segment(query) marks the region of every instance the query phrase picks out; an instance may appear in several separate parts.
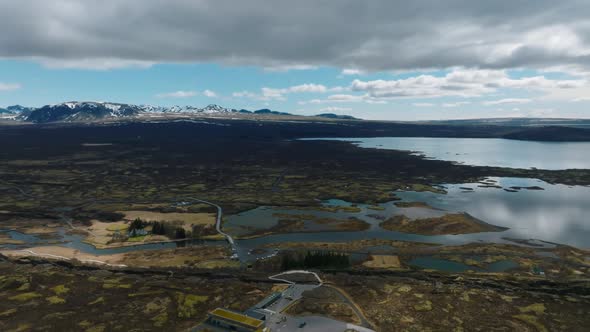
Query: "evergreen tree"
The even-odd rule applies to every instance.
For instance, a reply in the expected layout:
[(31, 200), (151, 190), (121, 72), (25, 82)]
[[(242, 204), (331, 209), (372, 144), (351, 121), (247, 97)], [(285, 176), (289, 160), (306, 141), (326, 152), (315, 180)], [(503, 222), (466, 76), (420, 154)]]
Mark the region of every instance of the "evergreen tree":
[(144, 229), (144, 222), (139, 218), (137, 218), (133, 221), (132, 221), (128, 228), (128, 232), (132, 234), (134, 234), (139, 230), (140, 230)]
[(157, 221), (153, 223), (152, 230), (152, 234), (161, 235), (165, 235), (166, 233), (166, 229), (165, 224), (166, 223)]
[(175, 231), (175, 239), (182, 239), (186, 238), (186, 230), (185, 232), (184, 228), (178, 227)]

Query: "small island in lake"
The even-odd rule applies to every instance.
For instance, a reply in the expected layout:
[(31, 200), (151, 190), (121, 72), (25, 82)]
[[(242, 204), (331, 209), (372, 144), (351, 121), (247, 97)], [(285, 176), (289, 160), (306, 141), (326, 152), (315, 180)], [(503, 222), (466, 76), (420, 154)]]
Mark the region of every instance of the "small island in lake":
[(390, 218), (380, 224), (383, 229), (400, 232), (424, 235), (445, 235), (466, 234), (484, 232), (500, 232), (506, 230), (507, 228), (492, 225), (484, 222), (466, 213), (453, 213), (439, 217), (419, 219), (413, 220), (404, 215), (397, 215)]

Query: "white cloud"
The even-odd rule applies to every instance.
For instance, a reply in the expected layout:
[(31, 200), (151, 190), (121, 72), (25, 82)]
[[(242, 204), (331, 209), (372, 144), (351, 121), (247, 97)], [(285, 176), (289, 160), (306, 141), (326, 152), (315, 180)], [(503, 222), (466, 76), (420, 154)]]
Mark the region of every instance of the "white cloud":
[(366, 95), (360, 95), (340, 94), (334, 94), (336, 95), (331, 95), (327, 97), (328, 102), (329, 101), (340, 102), (356, 102), (363, 101), (366, 97)]
[(387, 102), (386, 100), (382, 100), (374, 98), (366, 94), (361, 95), (345, 94), (336, 94), (330, 95), (324, 99), (314, 99), (306, 101), (302, 101), (298, 102), (300, 105), (311, 104), (337, 103), (347, 103), (362, 102), (370, 104), (386, 104)]
[(580, 97), (572, 99), (572, 102), (579, 102), (590, 101), (590, 97)]
[(45, 67), (51, 69), (78, 69), (104, 71), (116, 69), (131, 68), (145, 69), (152, 66), (156, 63), (152, 61), (130, 60), (111, 58), (95, 58), (73, 59), (63, 59), (41, 58), (36, 60), (41, 63)]
[(468, 101), (460, 101), (458, 102), (444, 103), (443, 102), (442, 107), (449, 108), (453, 108), (462, 106), (467, 105), (472, 103)]
[(320, 104), (324, 102), (323, 100), (319, 99), (311, 99), (313, 100), (302, 101), (298, 101), (299, 106), (300, 105), (313, 104)]
[(268, 66), (264, 66), (264, 70), (270, 72), (286, 72), (294, 70), (315, 70), (319, 67), (312, 65), (301, 64), (298, 64), (294, 65), (282, 65)]
[(412, 98), (431, 98), (448, 96), (461, 97), (477, 97), (494, 92), (501, 88), (546, 90), (555, 89), (567, 89), (579, 87), (586, 85), (586, 80), (552, 80), (539, 76), (511, 79), (505, 70), (498, 70), (456, 69), (443, 76), (423, 75), (397, 80), (383, 80), (363, 81), (356, 79), (351, 84), (351, 90), (365, 92), (371, 97), (377, 99)]
[(20, 89), (22, 87), (21, 84), (15, 83), (6, 83), (0, 82), (0, 91), (12, 91)]
[(181, 91), (183, 90), (179, 91), (157, 94), (156, 97), (159, 98), (188, 98), (196, 96), (198, 93), (195, 91)]
[(417, 103), (413, 103), (412, 105), (416, 107), (433, 107), (436, 105), (432, 103), (427, 103), (419, 102)]
[(551, 108), (541, 108), (537, 109), (533, 109), (529, 111), (528, 111), (527, 115), (533, 117), (551, 117), (555, 116), (555, 110)]
[(251, 92), (246, 90), (232, 93), (232, 96), (236, 98), (246, 98), (254, 100), (263, 101), (268, 101), (275, 100), (282, 101), (286, 100), (286, 99), (280, 89), (267, 88), (261, 88), (261, 93), (257, 93)]
[(341, 71), (341, 75), (347, 76), (350, 75), (361, 75), (365, 73), (361, 70), (357, 69), (349, 69), (346, 68)]
[(210, 98), (216, 98), (217, 96), (217, 95), (214, 91), (210, 90), (209, 91), (208, 89), (203, 91), (203, 95)]
[(249, 98), (254, 99), (259, 96), (258, 95), (254, 93), (244, 90), (245, 91), (241, 91), (232, 93), (232, 96), (238, 98)]
[(290, 87), (286, 89), (283, 89), (279, 90), (285, 93), (324, 93), (328, 90), (324, 85), (311, 83), (309, 84), (304, 84)]
[[(587, 81), (583, 79), (554, 80), (541, 76), (513, 78), (504, 70), (485, 70), (456, 68), (443, 76), (421, 75), (395, 80), (380, 80), (364, 81), (357, 79), (353, 80), (348, 90), (354, 92), (363, 92), (359, 94), (349, 93), (333, 94), (323, 99), (314, 99), (297, 102), (301, 105), (309, 104), (362, 102), (370, 104), (385, 103), (390, 100), (401, 98), (413, 99), (418, 98), (458, 97), (466, 98), (479, 97), (496, 93), (500, 89), (513, 89), (531, 90), (548, 93), (554, 93), (554, 91), (578, 89), (586, 87)], [(533, 101), (526, 98), (506, 98), (504, 99), (484, 101), (483, 105), (523, 104)], [(470, 104), (469, 100), (453, 102), (442, 103), (441, 107), (450, 108), (458, 107)], [(289, 89), (271, 89), (266, 91), (265, 95), (276, 96), (282, 96), (290, 91)], [(434, 103), (422, 102), (415, 102), (411, 105), (418, 107), (433, 107)], [(333, 91), (336, 89), (328, 89), (324, 87), (321, 91)]]
[(282, 95), (286, 92), (284, 92), (280, 89), (277, 89), (264, 87), (261, 90), (262, 94), (259, 96), (254, 99), (256, 99), (268, 101), (269, 100), (286, 100), (286, 98)]
[(285, 88), (275, 88), (263, 87), (259, 94), (247, 91), (236, 92), (231, 95), (235, 97), (243, 97), (257, 100), (266, 101), (276, 100), (281, 101), (286, 100), (286, 94), (307, 93), (315, 93), (338, 92), (347, 90), (347, 88), (341, 87), (335, 87), (329, 88), (321, 84), (307, 83), (305, 84), (297, 85)]
[(508, 98), (504, 99), (487, 101), (482, 102), (483, 105), (488, 106), (500, 105), (509, 104), (524, 104), (532, 102), (532, 100), (531, 99), (523, 98)]
[(343, 112), (352, 111), (352, 108), (342, 107), (331, 106), (329, 107), (325, 107), (320, 109), (319, 111), (322, 112)]

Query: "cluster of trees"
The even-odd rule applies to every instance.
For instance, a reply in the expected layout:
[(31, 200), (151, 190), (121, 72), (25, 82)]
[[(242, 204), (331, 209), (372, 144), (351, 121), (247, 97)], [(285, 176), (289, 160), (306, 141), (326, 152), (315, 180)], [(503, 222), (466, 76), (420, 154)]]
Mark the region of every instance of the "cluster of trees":
[(141, 218), (137, 218), (131, 222), (128, 228), (128, 233), (130, 237), (140, 236), (146, 234), (145, 227), (147, 223), (140, 219)]
[(166, 236), (171, 239), (181, 239), (190, 238), (193, 234), (189, 231), (187, 231), (177, 223), (169, 222), (161, 222), (157, 221), (149, 223), (139, 218), (137, 218), (131, 222), (128, 227), (128, 235), (131, 237), (146, 235), (148, 233), (145, 228), (149, 225), (153, 226), (151, 232), (153, 234)]
[(345, 254), (335, 252), (317, 251), (307, 251), (304, 255), (298, 254), (288, 254), (283, 256), (281, 269), (286, 270), (297, 269), (314, 268), (327, 268), (342, 269), (349, 268), (351, 265), (349, 256)]
[(183, 227), (165, 222), (160, 222), (156, 221), (152, 223), (152, 234), (164, 235), (172, 239), (182, 239), (186, 238), (191, 237), (191, 233), (186, 231)]

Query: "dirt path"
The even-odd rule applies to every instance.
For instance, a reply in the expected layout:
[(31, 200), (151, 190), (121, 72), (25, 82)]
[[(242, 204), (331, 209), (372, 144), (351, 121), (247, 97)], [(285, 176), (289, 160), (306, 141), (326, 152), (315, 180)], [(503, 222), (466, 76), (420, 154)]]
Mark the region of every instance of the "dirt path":
[(361, 326), (373, 329), (373, 324), (371, 324), (367, 318), (362, 310), (346, 292), (342, 289), (336, 286), (328, 284), (325, 284), (322, 286), (331, 288), (338, 292), (349, 306), (353, 309), (361, 322)]

